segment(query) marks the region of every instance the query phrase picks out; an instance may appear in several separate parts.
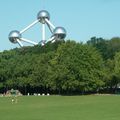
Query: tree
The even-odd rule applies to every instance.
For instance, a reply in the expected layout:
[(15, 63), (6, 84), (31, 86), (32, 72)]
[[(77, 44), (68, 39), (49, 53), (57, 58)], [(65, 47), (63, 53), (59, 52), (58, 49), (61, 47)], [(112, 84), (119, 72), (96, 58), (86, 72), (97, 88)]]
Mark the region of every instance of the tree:
[(119, 52), (115, 54), (114, 59), (108, 59), (105, 64), (105, 76), (104, 81), (105, 79), (105, 85), (107, 89), (107, 91), (114, 93), (116, 92), (114, 91), (116, 91), (118, 86), (120, 83), (120, 61), (119, 63), (120, 59), (120, 52)]
[(115, 83), (116, 83), (115, 86), (116, 88), (120, 86), (120, 52), (117, 52), (114, 58), (115, 62), (115, 70), (114, 68), (116, 80)]
[(87, 44), (90, 45), (91, 45), (97, 48), (97, 49), (101, 54), (102, 55), (104, 60), (111, 59), (113, 59), (115, 55), (115, 53), (120, 51), (120, 38), (119, 37), (115, 37), (109, 40), (104, 40), (106, 39), (93, 37), (92, 36), (91, 40), (87, 41)]
[(96, 91), (99, 87), (103, 85), (102, 76), (102, 68), (103, 64), (102, 59), (98, 51), (94, 48), (90, 46), (81, 44), (82, 43), (76, 43), (73, 41), (67, 41), (67, 42), (63, 44), (58, 48), (55, 58), (51, 60), (51, 65), (55, 74), (53, 74), (52, 78), (54, 81), (56, 85), (56, 89), (57, 88), (61, 91), (72, 91), (89, 92)]

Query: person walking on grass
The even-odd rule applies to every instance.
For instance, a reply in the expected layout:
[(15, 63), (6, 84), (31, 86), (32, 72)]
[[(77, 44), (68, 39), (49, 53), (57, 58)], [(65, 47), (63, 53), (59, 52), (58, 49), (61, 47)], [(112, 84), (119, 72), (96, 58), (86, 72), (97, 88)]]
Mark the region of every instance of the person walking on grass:
[(18, 102), (16, 90), (12, 89), (11, 88), (10, 94), (11, 92), (12, 100), (11, 99), (12, 104), (13, 104)]

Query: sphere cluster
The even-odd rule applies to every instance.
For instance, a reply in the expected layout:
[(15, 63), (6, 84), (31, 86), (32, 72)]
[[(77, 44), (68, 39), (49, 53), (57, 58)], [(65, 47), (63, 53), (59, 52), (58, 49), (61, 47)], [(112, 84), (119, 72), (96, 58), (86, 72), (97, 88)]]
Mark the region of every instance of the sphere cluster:
[[(67, 32), (66, 32), (65, 28), (61, 27), (62, 26), (56, 27), (52, 24), (50, 20), (50, 16), (49, 12), (45, 10), (42, 10), (38, 12), (37, 16), (37, 20), (36, 20), (32, 23), (26, 27), (22, 30), (21, 31), (15, 30), (11, 31), (8, 36), (8, 37), (10, 41), (10, 42), (14, 43), (18, 43), (22, 48), (23, 46), (22, 42), (30, 43), (31, 44), (36, 45), (41, 44), (43, 46), (45, 45), (47, 41), (46, 38), (46, 29), (45, 25), (47, 26), (52, 34), (51, 38), (47, 40), (53, 42), (53, 41), (62, 40), (66, 37)], [(42, 25), (42, 38), (41, 42), (38, 43), (30, 40), (28, 39), (22, 38), (22, 34), (26, 31), (30, 29), (32, 27), (37, 23), (39, 23), (39, 21)]]

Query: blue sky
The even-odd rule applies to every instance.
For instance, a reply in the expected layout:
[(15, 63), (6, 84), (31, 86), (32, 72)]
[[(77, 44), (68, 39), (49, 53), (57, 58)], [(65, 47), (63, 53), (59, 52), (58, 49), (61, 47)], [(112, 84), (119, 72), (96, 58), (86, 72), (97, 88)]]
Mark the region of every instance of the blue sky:
[[(12, 48), (19, 47), (17, 44), (13, 44), (9, 42), (8, 37), (9, 32), (12, 30), (21, 30), (31, 23), (36, 19), (37, 14), (40, 10), (44, 9), (48, 10), (51, 16), (51, 17), (50, 21), (56, 26), (63, 26), (66, 28), (67, 32), (67, 37), (66, 39), (76, 40), (78, 42), (85, 42), (94, 36), (109, 39), (113, 37), (120, 36), (120, 0), (0, 0), (0, 13), (1, 17), (0, 22), (0, 51), (12, 49)], [(37, 25), (22, 35), (25, 37), (23, 38), (27, 38), (37, 42), (41, 40), (41, 28), (40, 24), (37, 24)], [(49, 33), (47, 32), (48, 37), (49, 37)]]

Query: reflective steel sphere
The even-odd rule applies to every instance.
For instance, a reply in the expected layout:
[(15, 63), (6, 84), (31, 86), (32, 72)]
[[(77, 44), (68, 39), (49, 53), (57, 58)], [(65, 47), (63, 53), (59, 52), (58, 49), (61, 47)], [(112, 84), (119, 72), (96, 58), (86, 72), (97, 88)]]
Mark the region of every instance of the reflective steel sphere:
[(62, 27), (56, 27), (53, 32), (53, 33), (57, 38), (58, 39), (64, 39), (66, 36), (66, 30)]
[(46, 40), (41, 40), (38, 44), (42, 46), (44, 46), (46, 42)]
[(19, 31), (15, 30), (13, 32), (12, 30), (9, 34), (9, 40), (13, 43), (17, 43), (17, 39), (20, 39), (21, 37), (21, 35)]
[(37, 19), (42, 23), (45, 23), (45, 18), (49, 20), (50, 19), (50, 15), (48, 11), (44, 10), (40, 11), (37, 15)]

